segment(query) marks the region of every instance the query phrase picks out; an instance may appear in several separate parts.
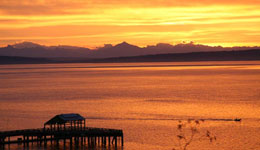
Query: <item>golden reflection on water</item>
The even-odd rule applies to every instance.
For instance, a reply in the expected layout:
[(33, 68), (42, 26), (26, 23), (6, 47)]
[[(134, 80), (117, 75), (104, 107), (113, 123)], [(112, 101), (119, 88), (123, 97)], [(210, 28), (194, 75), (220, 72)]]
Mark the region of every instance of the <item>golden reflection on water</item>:
[[(163, 63), (136, 63), (114, 64), (60, 64), (28, 65), (4, 65), (0, 66), (0, 126), (0, 130), (4, 130), (42, 127), (43, 123), (55, 114), (76, 112), (81, 114), (87, 118), (87, 126), (114, 128), (121, 128), (124, 130), (126, 143), (124, 149), (127, 150), (138, 149), (143, 150), (150, 149), (155, 150), (160, 149), (164, 150), (173, 148), (177, 132), (176, 128), (178, 120), (195, 119), (203, 119), (207, 120), (200, 126), (204, 130), (210, 130), (216, 134), (218, 138), (217, 142), (213, 144), (203, 141), (194, 142), (189, 149), (221, 149), (225, 150), (234, 149), (259, 149), (260, 113), (260, 61), (250, 62), (221, 62)], [(226, 121), (221, 119), (233, 119), (235, 118), (242, 118), (242, 122)]]

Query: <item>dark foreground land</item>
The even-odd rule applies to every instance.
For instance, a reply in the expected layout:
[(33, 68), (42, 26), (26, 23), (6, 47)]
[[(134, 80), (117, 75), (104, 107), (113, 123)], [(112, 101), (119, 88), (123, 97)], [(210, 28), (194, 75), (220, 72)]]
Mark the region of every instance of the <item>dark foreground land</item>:
[(30, 64), (53, 63), (110, 63), (133, 62), (174, 62), (197, 61), (243, 61), (256, 60), (260, 60), (260, 50), (256, 49), (258, 50), (253, 50), (231, 51), (227, 51), (205, 52), (198, 52), (170, 54), (162, 54), (150, 55), (138, 56), (124, 57), (102, 58), (93, 59), (85, 58), (36, 58), (27, 57), (5, 56), (0, 56), (0, 64)]

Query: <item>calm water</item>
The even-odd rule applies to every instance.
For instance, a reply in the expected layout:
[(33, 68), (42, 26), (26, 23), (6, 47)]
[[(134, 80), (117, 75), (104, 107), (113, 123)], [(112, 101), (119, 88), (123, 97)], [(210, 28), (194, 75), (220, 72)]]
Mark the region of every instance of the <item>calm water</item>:
[[(248, 62), (209, 62), (187, 63), (121, 63), (113, 64), (44, 64), (22, 65), (0, 65), (0, 130), (6, 130), (42, 127), (45, 121), (57, 114), (64, 113), (79, 113), (87, 118), (87, 126), (123, 129), (125, 140), (124, 150), (170, 150), (175, 147), (178, 142), (177, 136), (177, 128), (178, 120), (195, 119), (207, 119), (200, 126), (201, 135), (208, 129), (217, 137), (217, 142), (211, 143), (205, 139), (193, 141), (189, 148), (192, 150), (205, 149), (222, 150), (260, 150), (260, 61)], [(225, 121), (221, 119), (232, 119), (234, 118), (242, 118), (242, 122)], [(23, 149), (18, 146), (12, 149)]]

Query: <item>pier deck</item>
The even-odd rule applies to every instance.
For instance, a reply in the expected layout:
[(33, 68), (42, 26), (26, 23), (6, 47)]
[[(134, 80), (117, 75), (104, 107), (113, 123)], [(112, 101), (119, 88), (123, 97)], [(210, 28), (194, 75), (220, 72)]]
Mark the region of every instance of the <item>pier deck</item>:
[(63, 140), (65, 145), (67, 139), (68, 140), (69, 140), (70, 145), (75, 144), (75, 145), (84, 144), (88, 144), (88, 146), (94, 146), (99, 144), (104, 146), (108, 145), (112, 145), (117, 146), (119, 142), (123, 147), (124, 140), (123, 142), (123, 131), (121, 130), (112, 129), (98, 128), (87, 127), (83, 127), (81, 128), (76, 128), (78, 129), (70, 128), (64, 128), (57, 130), (52, 130), (48, 128), (30, 129), (21, 130), (5, 131), (0, 131), (0, 145), (3, 146), (6, 144), (21, 143), (25, 146), (32, 142), (37, 142), (38, 144), (42, 144), (47, 145), (48, 140), (49, 141), (54, 142), (58, 145), (59, 145), (59, 141)]
[(67, 140), (69, 140), (70, 146), (74, 145), (77, 146), (82, 145), (87, 145), (92, 147), (97, 145), (108, 146), (112, 145), (116, 147), (121, 143), (122, 147), (124, 143), (123, 136), (123, 131), (114, 129), (98, 128), (86, 127), (85, 118), (78, 114), (60, 114), (55, 116), (48, 121), (44, 124), (44, 128), (32, 129), (17, 130), (7, 131), (0, 131), (0, 148), (3, 149), (6, 144), (23, 143), (24, 147), (29, 147), (30, 142), (32, 144), (35, 142), (40, 145), (44, 144), (45, 148), (49, 140), (51, 144), (55, 143), (58, 147), (61, 140), (65, 146), (67, 144)]

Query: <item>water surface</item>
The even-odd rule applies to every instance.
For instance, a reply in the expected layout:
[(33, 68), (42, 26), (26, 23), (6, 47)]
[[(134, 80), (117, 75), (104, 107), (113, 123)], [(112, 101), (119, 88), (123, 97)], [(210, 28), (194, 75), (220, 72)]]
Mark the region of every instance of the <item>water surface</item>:
[[(123, 129), (125, 140), (124, 150), (159, 150), (170, 150), (175, 147), (178, 142), (176, 137), (178, 120), (197, 119), (206, 119), (200, 126), (201, 134), (208, 129), (217, 136), (217, 142), (211, 143), (206, 140), (194, 141), (188, 149), (239, 150), (260, 149), (260, 67), (260, 61), (240, 61), (238, 62), (201, 62), (179, 63), (122, 63), (100, 64), (44, 64), (22, 65), (0, 65), (0, 130), (6, 130), (42, 127), (45, 122), (56, 114), (77, 112), (87, 118), (87, 126)], [(242, 122), (226, 121), (235, 118), (242, 118)]]

